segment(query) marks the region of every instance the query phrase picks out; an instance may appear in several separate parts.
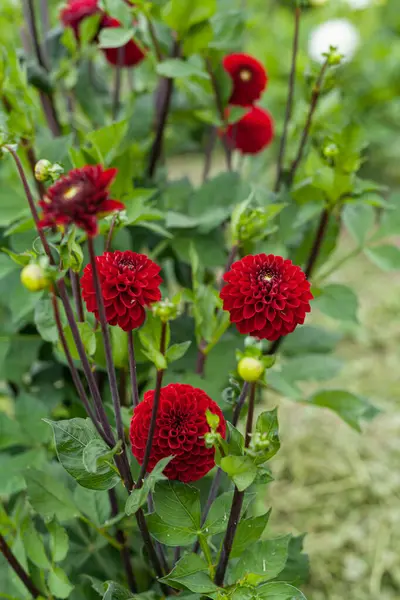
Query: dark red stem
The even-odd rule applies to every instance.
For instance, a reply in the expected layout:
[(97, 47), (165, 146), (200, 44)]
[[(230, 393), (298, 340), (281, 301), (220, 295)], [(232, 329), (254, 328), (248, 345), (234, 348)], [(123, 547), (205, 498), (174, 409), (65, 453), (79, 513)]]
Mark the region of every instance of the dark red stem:
[(131, 381), (132, 393), (132, 400), (134, 409), (139, 403), (139, 395), (137, 377), (137, 372), (135, 355), (134, 346), (133, 333), (131, 330), (128, 334), (128, 341), (129, 363), (130, 377)]
[(72, 291), (75, 305), (78, 319), (79, 322), (84, 322), (85, 318), (84, 317), (84, 312), (80, 284), (79, 278), (79, 274), (71, 269), (69, 271)]
[(41, 596), (41, 592), (37, 588), (29, 575), (22, 566), (13, 553), (7, 543), (4, 537), (0, 533), (0, 550), (11, 567), (27, 589), (33, 598), (37, 598)]
[[(119, 527), (116, 532), (116, 540), (120, 543), (121, 547), (120, 553), (122, 562), (125, 572), (129, 589), (132, 593), (137, 593), (137, 588), (136, 579), (133, 571), (129, 549), (127, 545), (126, 535)], [(114, 488), (108, 491), (112, 517), (116, 517), (119, 512), (117, 495)]]

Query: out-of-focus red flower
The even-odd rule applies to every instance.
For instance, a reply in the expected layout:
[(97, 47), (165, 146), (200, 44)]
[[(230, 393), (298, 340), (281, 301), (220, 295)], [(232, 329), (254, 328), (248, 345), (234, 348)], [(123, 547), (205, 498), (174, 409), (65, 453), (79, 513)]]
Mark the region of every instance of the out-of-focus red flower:
[[(160, 459), (174, 455), (173, 459), (165, 469), (164, 474), (170, 479), (178, 480), (186, 483), (195, 481), (201, 478), (214, 467), (215, 463), (214, 455), (216, 450), (205, 446), (204, 435), (210, 431), (206, 416), (207, 409), (221, 419), (217, 430), (224, 438), (226, 434), (226, 423), (220, 408), (204, 391), (186, 384), (171, 384), (161, 389), (160, 401), (151, 453), (147, 471), (151, 471)], [(139, 463), (143, 461), (150, 423), (155, 391), (147, 391), (142, 402), (135, 408), (130, 427), (130, 436), (132, 451)]]
[[(145, 55), (141, 47), (136, 44), (134, 40), (130, 40), (123, 46), (119, 48), (102, 48), (107, 61), (111, 64), (115, 66), (132, 67), (140, 63), (144, 59)], [(105, 15), (102, 21), (102, 28), (121, 28), (122, 26), (118, 20), (108, 15)], [(119, 61), (119, 57), (121, 54), (121, 61)]]
[(236, 149), (245, 154), (257, 154), (268, 146), (274, 138), (274, 127), (273, 120), (269, 112), (258, 107), (253, 106), (237, 123), (229, 124), (226, 130), (225, 135), (229, 145), (232, 149)]
[(223, 301), (223, 309), (229, 311), (231, 322), (235, 324), (240, 333), (273, 341), (294, 331), (295, 327), (304, 322), (306, 313), (310, 312), (310, 301), (313, 297), (310, 291), (310, 285), (303, 271), (291, 261), (275, 255), (257, 254), (259, 255), (249, 255), (234, 263), (229, 271), (224, 275), (224, 279), (227, 283), (221, 290), (220, 296)]
[(100, 165), (90, 165), (70, 171), (67, 175), (61, 178), (47, 190), (46, 196), (38, 203), (44, 212), (39, 223), (40, 227), (52, 227), (58, 225), (66, 226), (73, 223), (86, 231), (89, 236), (97, 235), (98, 227), (97, 219), (108, 213), (124, 209), (124, 203), (109, 198), (109, 188), (117, 173), (117, 169), (105, 169)]
[[(161, 299), (161, 294), (159, 287), (162, 280), (159, 275), (160, 267), (145, 255), (130, 251), (105, 252), (102, 256), (95, 257), (100, 280), (105, 308), (107, 322), (111, 325), (117, 325), (125, 331), (130, 331), (141, 326), (145, 319), (145, 307)], [(81, 280), (82, 295), (88, 311), (94, 313), (97, 319), (99, 317), (92, 271), (92, 267), (89, 263), (85, 268)]]
[(74, 31), (76, 38), (79, 39), (79, 26), (84, 19), (97, 13), (101, 14), (98, 4), (98, 0), (69, 0), (68, 4), (60, 11), (60, 19), (64, 26), (65, 27), (71, 27)]
[(259, 99), (267, 84), (268, 78), (264, 66), (256, 59), (250, 55), (239, 53), (235, 53), (224, 57), (223, 62), (224, 68), (231, 77), (233, 81), (233, 88), (229, 103), (233, 105), (250, 106)]

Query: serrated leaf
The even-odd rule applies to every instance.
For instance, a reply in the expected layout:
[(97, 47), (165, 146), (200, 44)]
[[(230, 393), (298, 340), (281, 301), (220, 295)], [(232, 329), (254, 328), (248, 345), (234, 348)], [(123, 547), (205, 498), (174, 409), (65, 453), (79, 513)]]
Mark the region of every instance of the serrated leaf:
[(256, 477), (257, 473), (257, 468), (252, 459), (248, 456), (226, 456), (221, 459), (221, 463), (220, 465), (223, 471), (227, 473), (229, 477), (233, 480), (239, 491), (243, 491), (251, 485)]
[(65, 521), (73, 518), (80, 514), (73, 501), (70, 491), (60, 482), (56, 480), (48, 473), (31, 468), (25, 472), (25, 476), (28, 498), (33, 508), (42, 516), (46, 518), (53, 518), (55, 515), (60, 522)]
[(266, 527), (270, 516), (271, 510), (262, 515), (241, 520), (237, 528), (230, 556), (232, 558), (239, 558), (245, 550), (252, 544), (258, 541)]
[(147, 521), (150, 532), (155, 539), (167, 546), (186, 546), (193, 545), (197, 538), (197, 533), (191, 528), (176, 525), (172, 526), (164, 521), (158, 513), (152, 513), (147, 517)]
[(289, 542), (292, 536), (288, 535), (266, 540), (253, 545), (244, 552), (234, 568), (232, 575), (235, 581), (242, 578), (251, 576), (251, 582), (255, 584), (272, 579), (278, 575), (284, 569), (287, 559)]
[(107, 490), (112, 488), (119, 482), (120, 478), (113, 468), (107, 464), (100, 465), (96, 473), (89, 473), (84, 464), (83, 459), (83, 455), (86, 447), (94, 440), (99, 440), (98, 436), (93, 426), (88, 419), (76, 418), (68, 420), (58, 421), (45, 420), (53, 429), (54, 437), (58, 458), (65, 469), (79, 484), (90, 489), (97, 490)]
[(167, 523), (171, 526), (184, 527), (196, 531), (200, 528), (201, 510), (199, 491), (194, 487), (174, 481), (162, 482), (157, 484), (154, 494), (154, 502), (157, 514)]
[(208, 566), (202, 557), (196, 554), (192, 553), (186, 555), (180, 560), (169, 574), (160, 580), (166, 583), (177, 589), (188, 589), (193, 592), (203, 594), (211, 593), (219, 589), (212, 581), (209, 574)]

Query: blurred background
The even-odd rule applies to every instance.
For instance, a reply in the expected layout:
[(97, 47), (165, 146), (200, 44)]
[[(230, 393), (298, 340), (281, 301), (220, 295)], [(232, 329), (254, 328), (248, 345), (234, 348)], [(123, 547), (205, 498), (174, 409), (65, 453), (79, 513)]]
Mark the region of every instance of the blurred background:
[[(360, 299), (359, 323), (340, 323), (321, 316), (312, 316), (309, 323), (321, 323), (340, 339), (337, 354), (339, 368), (328, 384), (367, 396), (383, 412), (358, 435), (331, 412), (280, 400), (282, 448), (274, 462), (275, 480), (264, 502), (274, 507), (270, 523), (274, 533), (306, 533), (305, 548), (311, 558), (311, 580), (306, 591), (309, 600), (398, 600), (400, 596), (400, 410), (400, 381), (399, 358), (400, 334), (400, 274), (385, 273), (358, 255), (330, 280), (352, 284)], [(385, 184), (387, 197), (396, 198), (400, 185), (400, 0), (310, 0), (302, 13), (298, 78), (296, 92), (294, 128), (305, 120), (310, 75), (316, 72), (320, 55), (332, 44), (345, 56), (345, 63), (337, 69), (331, 91), (324, 95), (317, 118), (332, 126), (345, 115), (360, 125), (366, 144), (362, 177)], [(243, 48), (266, 64), (270, 85), (261, 103), (274, 117), (278, 134), (282, 128), (290, 63), (293, 27), (292, 0), (221, 0), (227, 12), (234, 13), (235, 8), (247, 8), (248, 16), (245, 30), (231, 30), (232, 39), (242, 37)], [(181, 117), (183, 135), (170, 134), (167, 142), (175, 155), (168, 164), (171, 178), (189, 177), (195, 181), (199, 179), (203, 164), (197, 134), (187, 125), (183, 109)], [(2, 49), (20, 46), (19, 28), (24, 18), (18, 0), (0, 0), (0, 25)], [(242, 167), (268, 180), (274, 167), (278, 148), (275, 142), (268, 151)], [(0, 226), (5, 227), (17, 216), (15, 203), (3, 189), (0, 193)], [(344, 233), (340, 253), (344, 254), (352, 245)], [(53, 20), (56, 24), (59, 2), (52, 1)], [(139, 68), (136, 83), (139, 88), (146, 75), (145, 64), (142, 76)], [(216, 154), (213, 171), (222, 169), (222, 161)], [(278, 400), (270, 393), (265, 401), (273, 407)], [(307, 382), (305, 390), (310, 394), (313, 384)]]

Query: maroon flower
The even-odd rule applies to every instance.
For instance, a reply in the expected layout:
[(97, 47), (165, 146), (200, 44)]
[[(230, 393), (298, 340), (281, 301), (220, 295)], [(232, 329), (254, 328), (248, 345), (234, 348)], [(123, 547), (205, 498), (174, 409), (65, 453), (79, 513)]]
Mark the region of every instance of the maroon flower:
[(76, 38), (79, 39), (79, 26), (84, 19), (93, 15), (101, 12), (98, 5), (98, 0), (69, 0), (68, 4), (60, 11), (60, 19), (65, 27), (71, 27), (74, 31)]
[(221, 290), (220, 296), (223, 301), (223, 308), (230, 312), (230, 319), (236, 326), (240, 333), (273, 341), (294, 331), (297, 325), (304, 322), (306, 313), (310, 312), (310, 301), (313, 297), (310, 291), (310, 285), (303, 271), (289, 260), (273, 255), (259, 254), (254, 256), (249, 255), (233, 264), (230, 271), (224, 275), (224, 279), (227, 283)]
[[(104, 48), (102, 49), (108, 62), (115, 66), (119, 65), (119, 57), (121, 52), (121, 66), (126, 67), (132, 67), (144, 60), (145, 54), (141, 48), (136, 44), (134, 40), (130, 40), (123, 46), (119, 48)], [(116, 19), (107, 15), (102, 19), (102, 28), (121, 28), (122, 24)]]
[(238, 122), (228, 125), (225, 135), (231, 148), (239, 150), (244, 154), (257, 154), (270, 144), (274, 135), (274, 129), (272, 117), (268, 112), (260, 108), (253, 106)]
[(90, 237), (97, 234), (98, 228), (97, 219), (108, 213), (125, 208), (123, 203), (109, 198), (109, 187), (117, 173), (117, 169), (110, 169), (104, 170), (101, 165), (91, 166), (92, 165), (70, 171), (67, 175), (59, 179), (55, 184), (48, 188), (46, 195), (38, 204), (43, 210), (43, 216), (39, 223), (39, 227), (50, 227), (58, 225), (66, 226), (72, 223), (85, 230)]
[(267, 84), (268, 78), (264, 67), (259, 61), (250, 55), (239, 53), (235, 53), (224, 57), (223, 62), (224, 69), (228, 72), (233, 81), (233, 88), (229, 103), (233, 105), (246, 106), (250, 106), (259, 99)]
[[(215, 463), (214, 456), (215, 452), (214, 448), (206, 448), (203, 436), (210, 431), (206, 416), (207, 409), (218, 416), (220, 420), (217, 431), (224, 437), (226, 433), (226, 424), (222, 413), (219, 407), (204, 391), (186, 384), (171, 384), (161, 389), (160, 401), (151, 453), (147, 471), (151, 471), (160, 459), (174, 455), (173, 459), (165, 469), (164, 474), (170, 479), (176, 479), (186, 483), (198, 480), (214, 467)], [(145, 393), (143, 401), (135, 408), (130, 427), (130, 436), (132, 451), (139, 463), (143, 461), (150, 423), (154, 396), (154, 390)]]
[[(102, 256), (95, 257), (100, 280), (105, 308), (107, 322), (112, 325), (117, 325), (125, 331), (130, 331), (141, 326), (145, 319), (145, 307), (161, 299), (161, 294), (159, 287), (162, 280), (159, 275), (160, 267), (145, 255), (129, 251), (105, 252)], [(81, 279), (82, 295), (88, 311), (94, 313), (98, 320), (99, 317), (91, 266), (89, 263), (85, 268)]]

